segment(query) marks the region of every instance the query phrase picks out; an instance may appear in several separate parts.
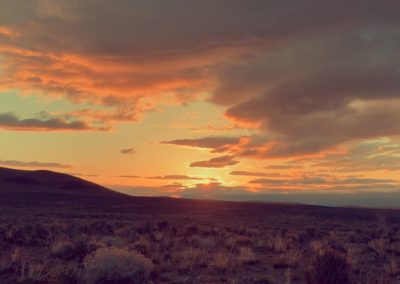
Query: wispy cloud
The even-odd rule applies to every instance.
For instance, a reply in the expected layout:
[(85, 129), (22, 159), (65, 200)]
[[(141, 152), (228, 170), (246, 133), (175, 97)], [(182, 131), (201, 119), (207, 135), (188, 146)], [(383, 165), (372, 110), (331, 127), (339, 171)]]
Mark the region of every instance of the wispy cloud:
[(121, 175), (116, 177), (125, 178), (138, 179), (143, 178), (142, 176), (134, 175)]
[(27, 161), (7, 160), (0, 160), (0, 165), (10, 167), (22, 167), (41, 168), (71, 168), (72, 166), (70, 165), (57, 163), (51, 162)]
[(92, 126), (83, 121), (77, 120), (69, 120), (62, 118), (53, 117), (47, 118), (20, 118), (13, 113), (0, 113), (0, 128), (9, 130), (26, 131), (69, 131), (76, 130), (74, 131), (95, 130), (104, 131), (109, 129), (106, 127), (98, 127)]
[(117, 176), (123, 178), (143, 179), (163, 180), (205, 180), (205, 179), (209, 180), (212, 178), (195, 177), (186, 175), (178, 174), (169, 174), (171, 175), (155, 176), (147, 176), (129, 175), (123, 175)]
[(174, 175), (157, 176), (147, 177), (150, 179), (167, 180), (201, 180), (204, 179), (199, 177), (195, 177), (184, 175), (178, 175), (176, 174)]
[(282, 179), (264, 178), (256, 179), (249, 182), (251, 184), (257, 184), (261, 185), (267, 189), (270, 188), (279, 188), (293, 190), (299, 189), (304, 190), (320, 189), (325, 190), (351, 190), (358, 189), (379, 188), (394, 189), (400, 187), (400, 182), (396, 180), (387, 179), (356, 177), (339, 178), (335, 177), (328, 178), (317, 176), (304, 176), (300, 178), (292, 178)]
[(120, 152), (121, 154), (128, 155), (132, 155), (136, 153), (136, 151), (132, 148), (124, 148), (126, 149), (121, 149)]
[(233, 171), (229, 173), (231, 174), (230, 175), (242, 176), (263, 177), (280, 177), (285, 176), (280, 173), (273, 172), (269, 173), (265, 172), (260, 172), (242, 171)]

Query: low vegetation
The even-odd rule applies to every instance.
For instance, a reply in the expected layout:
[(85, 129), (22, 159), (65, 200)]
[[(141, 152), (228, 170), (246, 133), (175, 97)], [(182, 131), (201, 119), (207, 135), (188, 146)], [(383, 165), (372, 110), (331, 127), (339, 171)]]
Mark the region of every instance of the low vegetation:
[(394, 210), (340, 209), (291, 205), (273, 205), (163, 200), (156, 201), (139, 200), (137, 204), (118, 204), (98, 205), (90, 203), (31, 203), (16, 206), (9, 202), (0, 203), (0, 283), (221, 283), (244, 284), (283, 283), (332, 284), (363, 283), (400, 283), (400, 213)]

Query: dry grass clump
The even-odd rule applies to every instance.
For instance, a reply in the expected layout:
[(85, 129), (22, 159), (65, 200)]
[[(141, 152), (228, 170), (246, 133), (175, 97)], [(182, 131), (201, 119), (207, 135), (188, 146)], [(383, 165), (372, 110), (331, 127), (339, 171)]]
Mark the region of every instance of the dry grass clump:
[(135, 252), (130, 252), (122, 249), (114, 248), (102, 248), (97, 250), (94, 254), (88, 256), (84, 259), (83, 263), (86, 279), (88, 283), (97, 283), (101, 282), (114, 281), (114, 283), (119, 283), (125, 281), (131, 283), (144, 283), (149, 278), (150, 274), (154, 267), (151, 261), (140, 254)]
[(83, 273), (82, 268), (80, 264), (76, 262), (70, 262), (66, 264), (65, 263), (59, 264), (55, 266), (53, 271), (54, 283), (65, 284), (69, 284), (82, 283), (83, 281)]
[(150, 240), (143, 236), (141, 236), (133, 245), (134, 250), (135, 250), (142, 254), (143, 255), (147, 255), (150, 253), (152, 245), (150, 241)]
[(31, 261), (24, 259), (22, 259), (18, 268), (19, 274), (19, 276), (17, 280), (17, 283), (40, 283), (50, 278), (51, 276), (50, 264), (47, 262), (43, 262)]
[(51, 248), (51, 252), (52, 256), (67, 260), (69, 260), (73, 258), (75, 254), (76, 249), (73, 243), (69, 241), (59, 241), (55, 243), (54, 243)]
[(72, 241), (67, 240), (57, 241), (52, 244), (51, 249), (51, 256), (65, 260), (77, 260), (75, 259), (81, 260), (88, 254), (92, 252), (96, 249), (96, 245), (84, 239), (77, 239)]
[(310, 247), (312, 253), (315, 254), (319, 255), (323, 253), (328, 247), (327, 243), (325, 241), (319, 240), (314, 240), (309, 243), (309, 247)]
[(232, 267), (233, 266), (232, 261), (231, 255), (228, 251), (228, 253), (221, 252), (217, 252), (213, 257), (213, 261), (212, 263), (218, 273), (219, 271), (220, 273), (229, 271)]
[(13, 224), (3, 233), (2, 237), (4, 241), (14, 244), (26, 245), (37, 246), (44, 246), (49, 245), (52, 241), (52, 234), (50, 230), (43, 224), (39, 223), (27, 224), (29, 223), (21, 224)]
[(330, 250), (320, 254), (314, 255), (309, 271), (307, 271), (306, 276), (306, 280), (308, 284), (349, 284), (351, 283), (349, 275), (350, 270), (346, 259), (334, 251)]
[(280, 257), (274, 262), (273, 267), (277, 269), (284, 268), (290, 268), (294, 269), (298, 267), (299, 262), (302, 256), (302, 252), (297, 250), (292, 250), (280, 255)]
[(251, 248), (247, 247), (240, 247), (239, 250), (238, 261), (243, 264), (247, 264), (252, 265), (257, 263), (258, 261), (257, 257), (253, 250)]
[(385, 253), (385, 251), (387, 247), (388, 247), (387, 242), (383, 237), (379, 237), (381, 238), (371, 240), (368, 245), (373, 250), (380, 255), (386, 254)]
[(386, 264), (384, 266), (385, 271), (389, 276), (394, 277), (400, 275), (400, 265), (398, 261), (395, 257), (390, 257), (390, 258)]
[(277, 236), (270, 237), (267, 242), (267, 247), (271, 250), (277, 253), (280, 253), (285, 252), (288, 250), (289, 246), (289, 239), (281, 235), (275, 235)]
[(196, 247), (205, 250), (213, 250), (216, 246), (216, 240), (211, 237), (207, 237), (205, 238), (197, 236), (192, 236), (189, 241), (190, 244), (194, 247)]
[(207, 259), (208, 261), (208, 255), (206, 251), (199, 249), (190, 247), (189, 249), (183, 250), (176, 255), (175, 262), (177, 266), (180, 273), (186, 273), (186, 272), (194, 270), (194, 268), (199, 267), (206, 267), (208, 264)]

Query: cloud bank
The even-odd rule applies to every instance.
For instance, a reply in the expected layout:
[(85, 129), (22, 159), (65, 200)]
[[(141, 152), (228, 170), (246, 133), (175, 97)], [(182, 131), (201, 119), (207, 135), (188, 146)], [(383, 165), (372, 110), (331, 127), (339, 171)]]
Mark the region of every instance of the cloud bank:
[(253, 124), (273, 137), (275, 143), (263, 149), (256, 149), (257, 155), (282, 156), (310, 153), (332, 147), (353, 139), (399, 135), (399, 55), (400, 22), (396, 12), (400, 7), (398, 1), (345, 1), (323, 2), (317, 0), (283, 1), (182, 1), (112, 1), (60, 1), (56, 3), (44, 0), (18, 1), (3, 0), (0, 18), (0, 51), (3, 58), (1, 88), (19, 88), (26, 91), (37, 90), (50, 94), (64, 95), (73, 102), (88, 101), (113, 107), (113, 113), (94, 112), (79, 110), (80, 114), (112, 120), (137, 120), (140, 113), (154, 108), (160, 103), (180, 103), (192, 100), (205, 91), (211, 93), (211, 102), (227, 107), (227, 116), (236, 122)]

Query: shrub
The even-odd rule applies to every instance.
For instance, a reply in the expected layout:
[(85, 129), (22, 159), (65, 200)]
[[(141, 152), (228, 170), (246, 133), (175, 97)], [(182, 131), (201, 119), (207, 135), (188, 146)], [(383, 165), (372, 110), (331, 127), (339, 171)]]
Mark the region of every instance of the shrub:
[(91, 253), (96, 250), (97, 247), (96, 244), (90, 241), (80, 238), (73, 240), (73, 243), (75, 247), (75, 257), (81, 260), (88, 254)]
[(192, 271), (195, 266), (200, 266), (204, 267), (208, 265), (206, 260), (207, 254), (205, 251), (198, 249), (190, 247), (189, 249), (181, 251), (181, 252), (177, 254), (177, 259), (176, 257), (179, 272), (184, 273), (189, 272), (187, 271)]
[(94, 254), (86, 257), (83, 262), (88, 283), (98, 283), (110, 281), (117, 283), (123, 282), (134, 283), (144, 283), (153, 269), (153, 265), (151, 261), (147, 259), (142, 255), (135, 252), (130, 252), (122, 249), (114, 248), (102, 248), (97, 250)]
[(165, 221), (161, 221), (157, 223), (157, 229), (160, 231), (164, 231), (168, 229), (169, 225), (169, 223), (168, 222), (164, 220)]
[(13, 224), (5, 233), (2, 238), (9, 243), (20, 244), (31, 246), (45, 246), (51, 244), (51, 232), (45, 227), (39, 223), (35, 223), (31, 224)]
[(149, 254), (151, 248), (151, 244), (149, 240), (146, 238), (142, 236), (140, 239), (133, 244), (133, 248), (137, 251), (143, 255), (145, 255)]
[(229, 253), (228, 255), (225, 253), (219, 252), (215, 254), (213, 258), (213, 262), (214, 266), (218, 273), (219, 272), (224, 272), (228, 270), (230, 264)]
[(198, 234), (199, 230), (199, 228), (195, 225), (190, 225), (186, 227), (185, 232), (184, 234), (185, 238), (189, 238), (193, 236)]
[(279, 253), (285, 252), (287, 251), (289, 247), (289, 243), (288, 239), (282, 236), (278, 235), (269, 240), (268, 247), (273, 251)]
[(70, 260), (74, 258), (75, 253), (76, 249), (73, 243), (69, 241), (61, 241), (54, 243), (51, 248), (51, 254), (52, 256), (66, 260)]
[(400, 271), (398, 263), (396, 259), (397, 258), (391, 257), (388, 263), (384, 265), (384, 268), (387, 274), (392, 277), (395, 277), (400, 274)]
[(54, 283), (67, 284), (81, 283), (81, 276), (82, 272), (80, 266), (75, 262), (70, 262), (66, 264), (59, 264), (54, 267), (53, 271)]
[(351, 282), (349, 278), (349, 266), (345, 258), (338, 254), (337, 252), (329, 250), (321, 254), (315, 255), (312, 261), (311, 268), (306, 274), (306, 280), (308, 284), (350, 284)]
[(256, 264), (257, 262), (257, 258), (255, 254), (251, 248), (247, 247), (241, 247), (239, 250), (239, 256), (238, 258), (239, 262), (243, 263), (244, 264)]
[(106, 236), (102, 238), (101, 241), (103, 243), (107, 246), (110, 247), (117, 247), (121, 248), (125, 246), (126, 246), (127, 243), (126, 240), (123, 239), (119, 237)]
[(45, 280), (49, 278), (50, 274), (50, 265), (48, 262), (44, 263), (25, 259), (21, 259), (19, 265), (18, 263), (19, 277), (16, 282), (21, 283), (43, 283)]
[(235, 245), (238, 247), (250, 247), (254, 245), (252, 239), (250, 237), (244, 236), (237, 236), (235, 240)]
[(159, 232), (155, 232), (152, 236), (152, 240), (156, 242), (161, 242), (164, 238), (164, 237), (163, 233)]
[(206, 250), (212, 250), (216, 247), (216, 243), (214, 239), (210, 238), (200, 238), (198, 244), (199, 248)]
[(64, 260), (68, 260), (77, 259), (82, 260), (86, 255), (95, 250), (94, 246), (86, 241), (82, 239), (77, 239), (73, 241), (59, 241), (54, 243), (51, 248), (51, 255), (54, 257), (59, 258)]

